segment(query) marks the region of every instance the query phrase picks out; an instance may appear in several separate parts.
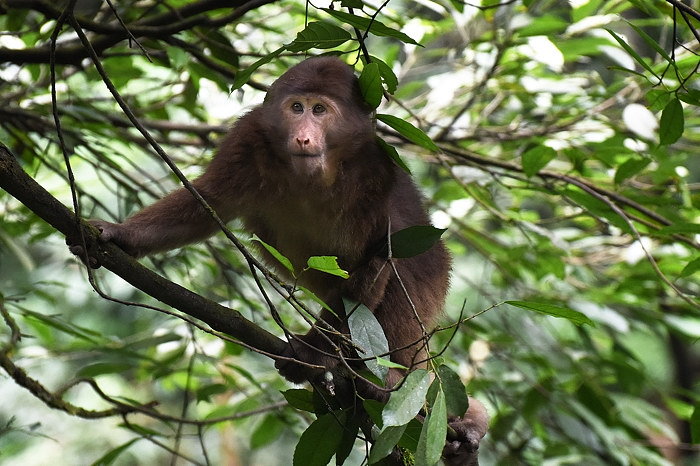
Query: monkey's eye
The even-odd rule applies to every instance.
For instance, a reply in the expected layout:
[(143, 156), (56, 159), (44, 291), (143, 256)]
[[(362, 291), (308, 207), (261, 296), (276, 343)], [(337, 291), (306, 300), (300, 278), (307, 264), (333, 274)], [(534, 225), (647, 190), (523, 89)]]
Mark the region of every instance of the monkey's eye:
[(320, 104), (315, 104), (317, 105), (314, 105), (312, 110), (314, 114), (321, 114), (325, 112), (326, 110), (325, 106), (324, 106)]
[(304, 109), (302, 104), (298, 102), (296, 102), (292, 104), (291, 108), (294, 113), (303, 113), (303, 111)]

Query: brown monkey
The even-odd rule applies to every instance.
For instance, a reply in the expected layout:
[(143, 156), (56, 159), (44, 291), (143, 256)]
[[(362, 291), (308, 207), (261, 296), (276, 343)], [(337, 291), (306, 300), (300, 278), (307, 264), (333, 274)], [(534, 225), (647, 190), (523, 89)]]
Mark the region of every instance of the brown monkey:
[[(394, 164), (376, 142), (369, 108), (364, 102), (353, 70), (336, 57), (319, 57), (305, 60), (287, 71), (270, 88), (263, 104), (237, 121), (204, 174), (192, 184), (225, 222), (239, 217), (249, 230), (284, 254), (294, 265), (301, 284), (308, 287), (333, 308), (337, 316), (344, 316), (343, 297), (363, 303), (375, 313), (388, 339), (392, 360), (410, 368), (426, 358), (415, 343), (420, 340), (424, 328), (430, 329), (441, 312), (447, 290), (450, 259), (442, 242), (416, 257), (395, 260), (398, 276), (385, 264), (386, 256), (377, 255), (389, 232), (430, 223), (418, 191), (408, 175)], [(196, 199), (183, 187), (119, 224), (102, 221), (93, 222), (101, 231), (101, 240), (113, 241), (135, 258), (205, 239), (217, 230), (216, 224)], [(332, 367), (338, 361), (322, 354), (313, 346), (327, 352), (331, 349), (317, 328), (298, 340), (291, 341), (295, 358)], [(309, 256), (334, 255), (351, 276), (346, 280), (316, 271), (302, 271)], [(487, 427), (482, 405), (473, 400), (476, 417), (459, 421), (469, 448), (475, 448)], [(302, 366), (278, 362), (281, 373), (291, 381), (300, 382), (308, 377)], [(341, 331), (346, 327), (332, 312), (324, 311), (320, 318)]]

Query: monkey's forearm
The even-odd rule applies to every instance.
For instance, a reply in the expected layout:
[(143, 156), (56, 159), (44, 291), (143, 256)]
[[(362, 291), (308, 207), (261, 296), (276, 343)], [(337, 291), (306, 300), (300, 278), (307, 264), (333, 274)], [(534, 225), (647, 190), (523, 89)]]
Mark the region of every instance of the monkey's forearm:
[(113, 224), (105, 222), (96, 222), (96, 226), (102, 230), (102, 240), (113, 241), (127, 252), (135, 257), (141, 257), (154, 252), (170, 250), (191, 243), (202, 240), (212, 235), (216, 231), (217, 225), (209, 212), (193, 197), (191, 193), (183, 188), (175, 191), (154, 204), (148, 207), (131, 217), (121, 224)]

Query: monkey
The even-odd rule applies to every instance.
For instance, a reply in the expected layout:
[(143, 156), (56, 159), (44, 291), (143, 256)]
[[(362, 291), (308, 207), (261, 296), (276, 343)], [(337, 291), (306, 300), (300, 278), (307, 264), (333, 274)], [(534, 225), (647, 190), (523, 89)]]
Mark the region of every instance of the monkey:
[[(334, 311), (323, 310), (318, 320), (346, 333), (344, 298), (366, 305), (380, 322), (388, 342), (392, 361), (412, 370), (427, 358), (420, 342), (426, 329), (432, 329), (443, 308), (448, 287), (451, 259), (442, 240), (417, 256), (393, 260), (394, 268), (387, 265), (386, 244), (389, 234), (415, 225), (431, 225), (420, 194), (409, 174), (395, 164), (378, 144), (372, 119), (372, 109), (364, 102), (354, 70), (337, 57), (325, 56), (306, 59), (286, 71), (270, 87), (262, 104), (240, 118), (222, 141), (207, 169), (191, 184), (225, 223), (239, 217), (245, 228), (282, 253), (292, 264), (299, 284), (309, 288)], [(187, 189), (181, 187), (119, 224), (95, 219), (91, 223), (100, 230), (100, 241), (112, 241), (136, 258), (203, 240), (217, 231), (217, 223)], [(289, 339), (294, 359), (331, 368), (337, 363), (321, 326), (314, 326), (306, 335)], [(466, 439), (466, 448), (459, 443), (450, 447), (453, 458), (466, 449), (475, 449), (487, 428), (488, 418), (480, 402), (470, 399), (472, 406), (463, 419), (456, 421), (455, 430)], [(304, 270), (308, 257), (320, 255), (336, 256), (339, 265), (350, 273), (347, 279), (314, 270)], [(302, 382), (310, 377), (303, 366), (280, 360), (276, 365), (281, 374), (292, 382)], [(283, 274), (287, 271), (265, 251), (260, 249), (272, 267)], [(70, 250), (80, 255), (82, 247), (73, 245)], [(395, 374), (389, 382), (390, 387), (399, 380)]]

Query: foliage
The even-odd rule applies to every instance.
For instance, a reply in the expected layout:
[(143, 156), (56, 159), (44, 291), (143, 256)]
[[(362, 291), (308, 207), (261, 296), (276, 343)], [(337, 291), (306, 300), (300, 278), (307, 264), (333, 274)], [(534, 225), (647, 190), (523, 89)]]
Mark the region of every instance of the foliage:
[[(360, 441), (357, 407), (337, 406), (323, 391), (287, 387), (268, 359), (177, 314), (107, 272), (97, 270), (91, 277), (105, 299), (91, 291), (84, 268), (67, 252), (62, 235), (10, 195), (0, 191), (0, 311), (4, 317), (0, 363), (9, 375), (0, 384), (2, 395), (0, 444), (1, 456), (27, 464), (40, 464), (58, 447), (62, 458), (78, 457), (101, 464), (153, 464), (175, 455), (193, 463), (326, 464), (334, 457), (349, 464), (381, 461), (397, 445), (419, 464), (434, 464), (448, 435), (447, 420), (465, 407), (466, 391), (486, 403), (493, 419), (481, 449), (481, 464), (667, 464), (697, 461), (700, 439), (700, 316), (698, 303), (700, 262), (700, 155), (697, 12), (681, 2), (576, 0), (461, 1), (333, 2), (330, 8), (271, 2), (162, 1), (78, 2), (74, 16), (62, 14), (65, 2), (0, 0), (0, 140), (42, 186), (85, 218), (123, 219), (177, 185), (164, 153), (191, 179), (208, 160), (228, 120), (260, 102), (267, 85), (306, 54), (335, 53), (356, 67), (367, 103), (378, 108), (377, 127), (391, 157), (408, 167), (427, 196), (436, 228), (393, 235), (391, 248), (397, 259), (419, 253), (442, 235), (454, 255), (453, 283), (444, 321), (430, 339), (432, 383), (428, 371), (413, 371), (384, 405), (367, 399), (362, 406), (376, 425)], [(238, 311), (263, 328), (281, 336), (280, 326), (300, 332), (319, 298), (288, 283), (293, 299), (272, 282), (261, 285), (247, 259), (221, 234), (208, 242), (145, 260), (149, 267), (191, 290)], [(382, 348), (382, 332), (365, 308), (358, 307), (352, 340), (367, 358), (368, 378), (378, 382), (392, 364)], [(309, 267), (345, 276), (332, 256), (310, 258)], [(263, 245), (281, 263), (287, 258)], [(234, 223), (234, 234), (248, 238)]]

